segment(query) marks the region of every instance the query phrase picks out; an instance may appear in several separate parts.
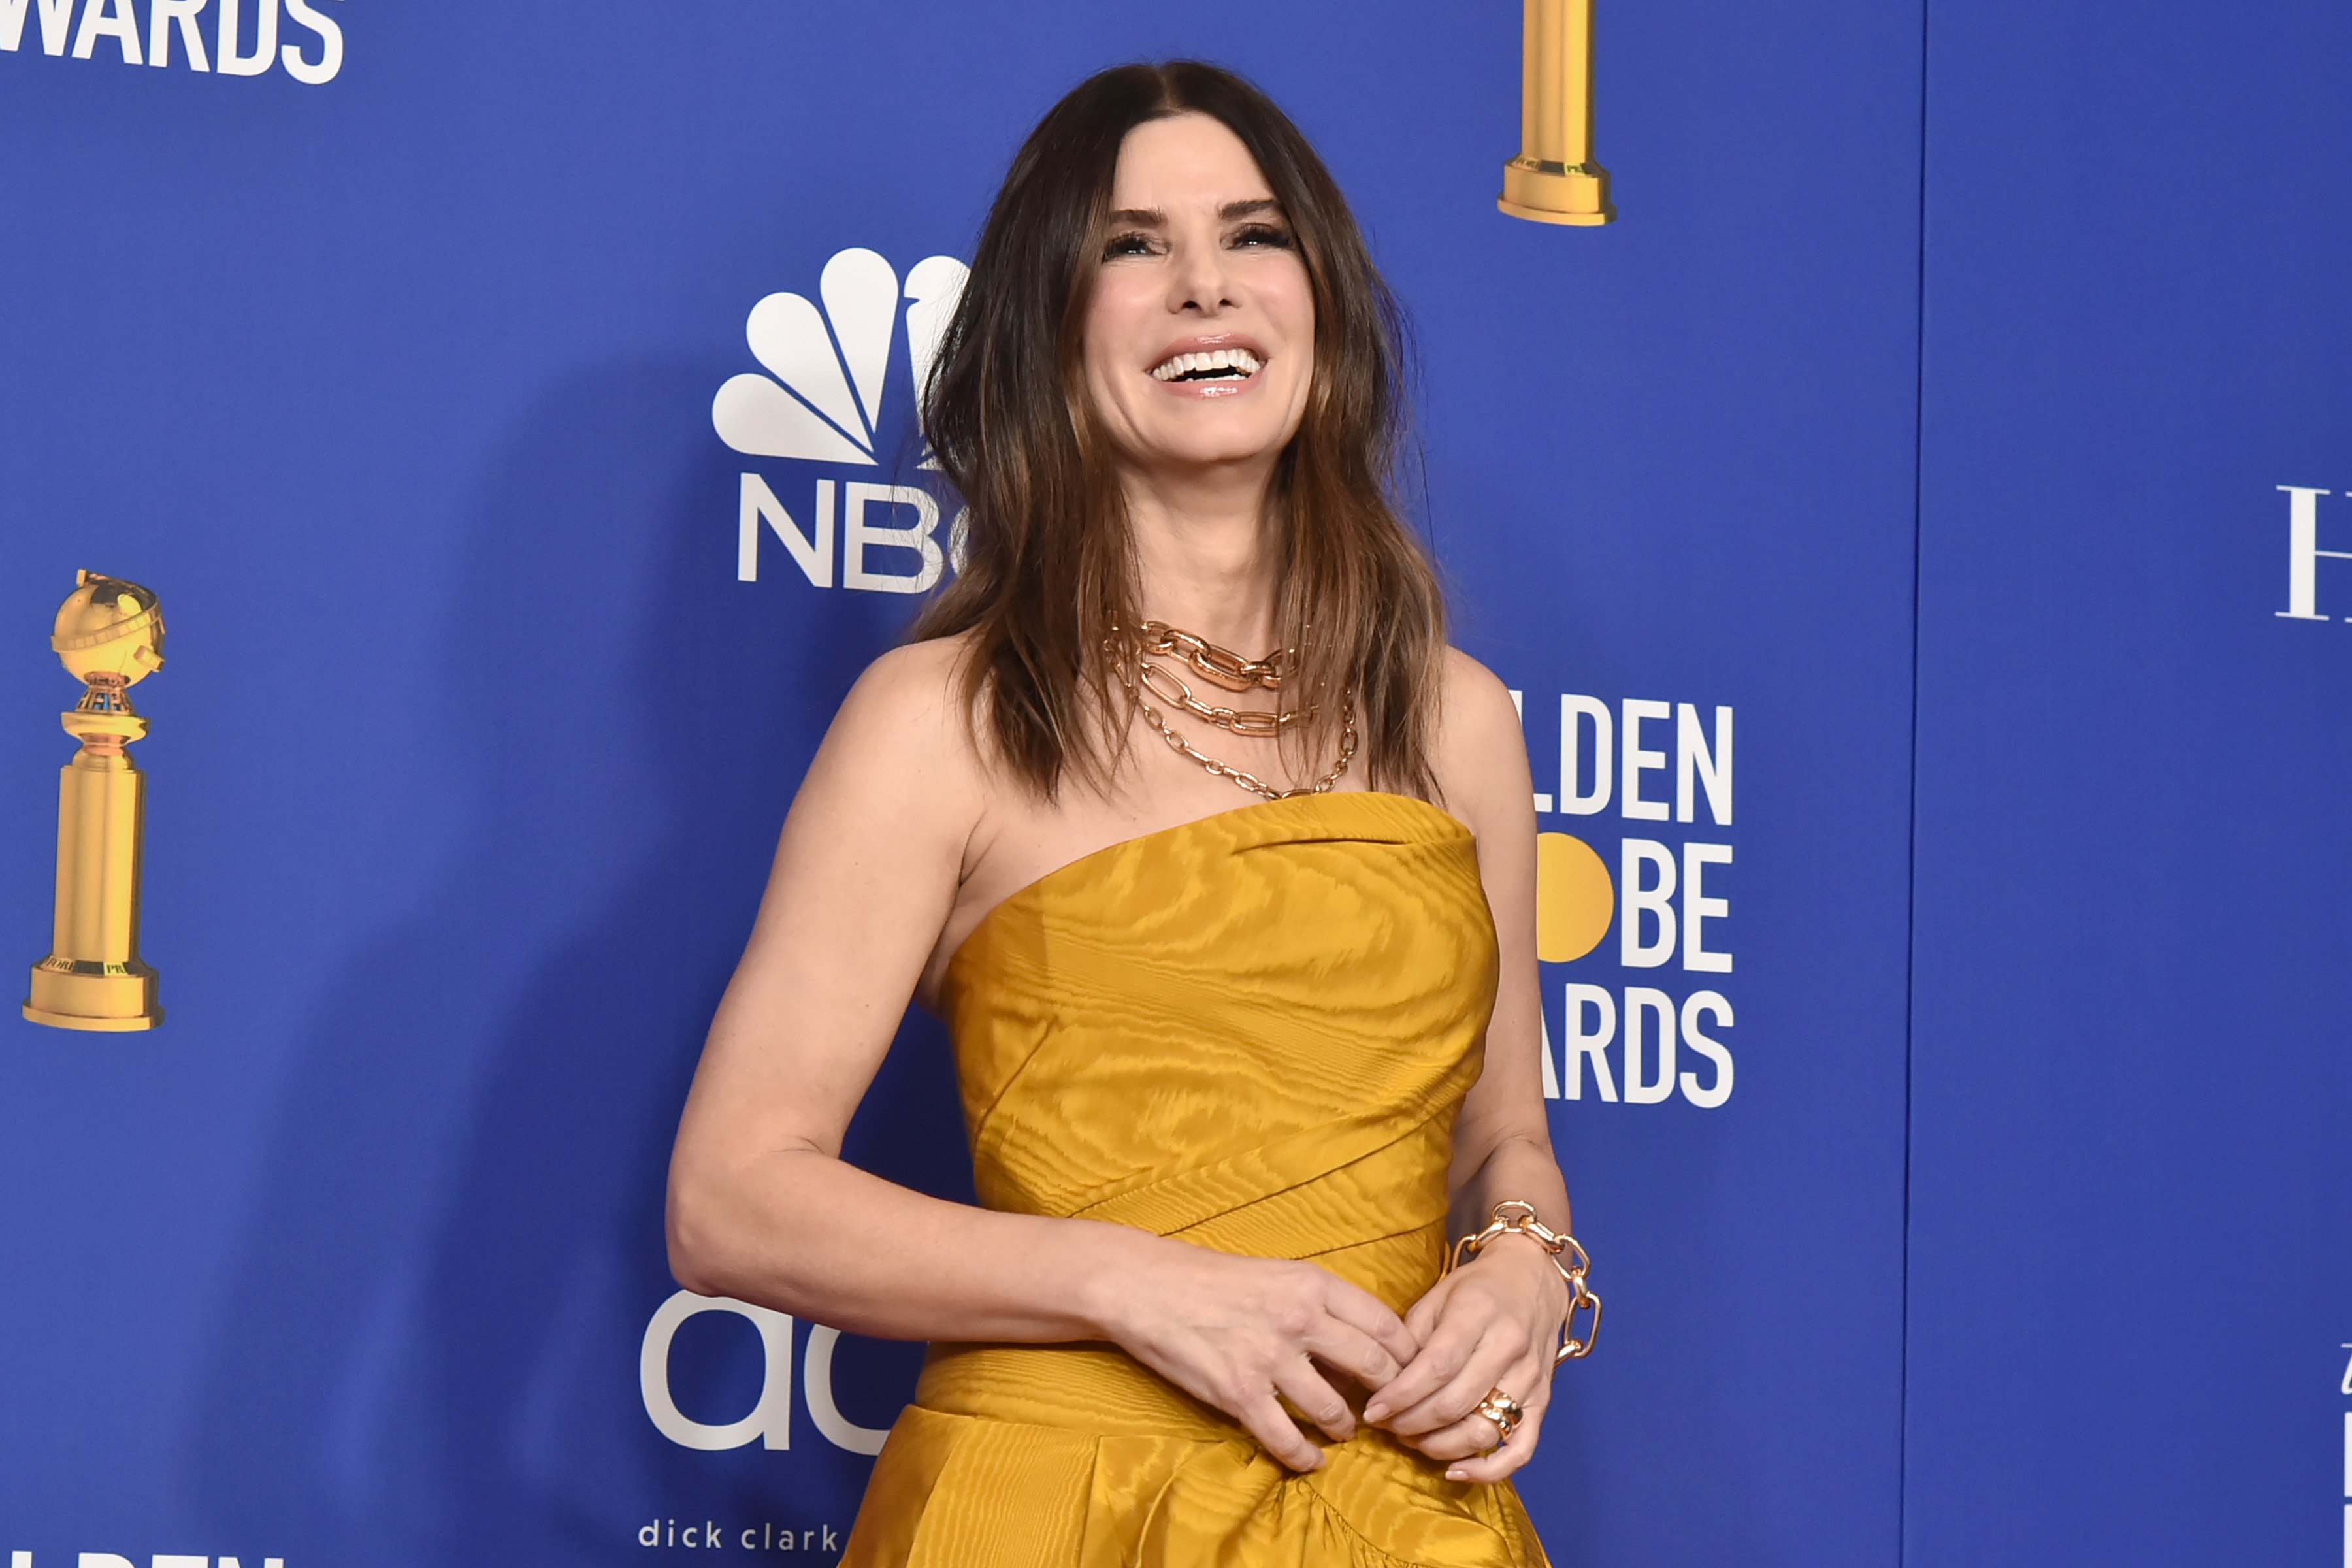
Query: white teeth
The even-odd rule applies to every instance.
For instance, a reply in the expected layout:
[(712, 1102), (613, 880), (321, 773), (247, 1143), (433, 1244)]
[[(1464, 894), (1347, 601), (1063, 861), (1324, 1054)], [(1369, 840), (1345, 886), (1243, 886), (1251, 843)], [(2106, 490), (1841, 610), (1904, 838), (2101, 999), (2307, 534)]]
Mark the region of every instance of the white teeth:
[(1173, 381), (1188, 374), (1225, 370), (1238, 370), (1243, 377), (1253, 375), (1262, 367), (1262, 362), (1248, 350), (1235, 348), (1174, 355), (1150, 372), (1158, 380)]

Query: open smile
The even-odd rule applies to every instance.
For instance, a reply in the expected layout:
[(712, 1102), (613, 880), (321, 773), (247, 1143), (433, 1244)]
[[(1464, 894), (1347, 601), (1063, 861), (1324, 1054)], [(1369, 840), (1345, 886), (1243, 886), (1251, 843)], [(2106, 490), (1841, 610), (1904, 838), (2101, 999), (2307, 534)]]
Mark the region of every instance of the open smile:
[(1187, 383), (1218, 381), (1243, 381), (1255, 375), (1264, 364), (1260, 357), (1246, 348), (1222, 348), (1212, 351), (1182, 353), (1171, 355), (1150, 370), (1153, 378), (1165, 383)]

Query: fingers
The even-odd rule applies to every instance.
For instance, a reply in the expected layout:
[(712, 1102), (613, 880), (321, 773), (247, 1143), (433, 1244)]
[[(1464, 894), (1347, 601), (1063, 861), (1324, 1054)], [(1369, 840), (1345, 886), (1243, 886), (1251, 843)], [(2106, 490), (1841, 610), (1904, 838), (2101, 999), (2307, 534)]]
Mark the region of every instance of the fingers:
[(1303, 1472), (1320, 1468), (1323, 1463), (1322, 1451), (1302, 1432), (1270, 1391), (1258, 1398), (1243, 1404), (1233, 1412), (1266, 1451), (1292, 1470)]
[(1274, 1458), (1296, 1470), (1314, 1470), (1324, 1463), (1314, 1429), (1344, 1443), (1360, 1426), (1341, 1388), (1378, 1390), (1393, 1381), (1422, 1351), (1400, 1317), (1377, 1298), (1312, 1263), (1230, 1258), (1171, 1242), (1160, 1289), (1142, 1292), (1117, 1338), (1130, 1353), (1177, 1385), (1240, 1421)]
[(1344, 1441), (1355, 1434), (1356, 1415), (1342, 1396), (1304, 1356), (1286, 1365), (1277, 1367), (1274, 1376), (1275, 1391), (1285, 1398), (1307, 1419), (1337, 1441)]
[[(1441, 1310), (1434, 1325), (1423, 1334), (1423, 1342), (1395, 1379), (1380, 1389), (1366, 1406), (1365, 1419), (1404, 1433), (1396, 1424), (1405, 1413), (1419, 1411), (1432, 1396), (1456, 1381), (1480, 1346), (1488, 1320), (1486, 1315), (1447, 1314)], [(1428, 1430), (1459, 1418), (1467, 1405), (1439, 1414), (1425, 1414), (1414, 1431)]]
[[(1443, 1331), (1430, 1350), (1446, 1349), (1431, 1375), (1450, 1365), (1452, 1373), (1414, 1403), (1400, 1405), (1381, 1422), (1391, 1432), (1407, 1440), (1431, 1434), (1462, 1421), (1486, 1394), (1522, 1364), (1527, 1353), (1524, 1331), (1505, 1321), (1489, 1324), (1486, 1332), (1465, 1346)], [(1410, 1366), (1382, 1394), (1396, 1402), (1395, 1390), (1406, 1384), (1416, 1368)], [(1512, 1380), (1517, 1387), (1529, 1387), (1532, 1381), (1522, 1377)]]
[[(1370, 1338), (1385, 1351), (1399, 1369), (1412, 1361), (1421, 1348), (1422, 1339), (1391, 1308), (1368, 1292), (1332, 1275), (1326, 1305), (1334, 1318)], [(1367, 1386), (1376, 1387), (1395, 1374), (1393, 1370), (1375, 1382), (1366, 1379)]]
[(1405, 1319), (1405, 1327), (1418, 1346), (1427, 1345), (1443, 1313), (1444, 1295), (1452, 1282), (1449, 1276), (1413, 1304)]
[(1471, 1418), (1486, 1430), (1480, 1443), (1485, 1451), (1450, 1465), (1445, 1473), (1448, 1480), (1486, 1483), (1500, 1481), (1522, 1468), (1532, 1457), (1539, 1442), (1543, 1417), (1548, 1405), (1548, 1393), (1538, 1384), (1539, 1397), (1530, 1397), (1526, 1403), (1526, 1414), (1507, 1443), (1493, 1447), (1494, 1424), (1480, 1416)]
[(1514, 1433), (1514, 1444), (1531, 1419), (1538, 1422), (1549, 1403), (1549, 1386), (1543, 1372), (1522, 1364), (1513, 1367), (1475, 1398), (1468, 1413), (1458, 1420), (1423, 1435), (1399, 1438), (1426, 1457), (1444, 1461), (1466, 1460), (1487, 1455), (1496, 1448), (1500, 1428), (1496, 1422), (1479, 1412), (1477, 1407), (1492, 1390), (1526, 1390), (1526, 1397), (1517, 1399), (1523, 1415)]
[(1367, 1391), (1377, 1391), (1391, 1382), (1405, 1363), (1381, 1341), (1349, 1324), (1334, 1319), (1327, 1321), (1305, 1337), (1306, 1349), (1318, 1361), (1354, 1380)]

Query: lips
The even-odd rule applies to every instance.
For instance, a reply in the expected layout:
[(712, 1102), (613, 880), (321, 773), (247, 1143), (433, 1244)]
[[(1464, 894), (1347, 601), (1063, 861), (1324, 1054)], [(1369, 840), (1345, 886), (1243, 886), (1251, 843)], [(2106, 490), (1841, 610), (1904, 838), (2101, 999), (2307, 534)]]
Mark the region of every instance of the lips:
[(1246, 382), (1261, 371), (1267, 357), (1261, 344), (1232, 334), (1219, 334), (1185, 340), (1171, 345), (1148, 374), (1163, 384), (1192, 385), (1237, 385)]
[(1255, 374), (1264, 363), (1247, 349), (1222, 349), (1204, 353), (1191, 353), (1175, 355), (1156, 365), (1150, 373), (1154, 378), (1164, 382), (1244, 379)]

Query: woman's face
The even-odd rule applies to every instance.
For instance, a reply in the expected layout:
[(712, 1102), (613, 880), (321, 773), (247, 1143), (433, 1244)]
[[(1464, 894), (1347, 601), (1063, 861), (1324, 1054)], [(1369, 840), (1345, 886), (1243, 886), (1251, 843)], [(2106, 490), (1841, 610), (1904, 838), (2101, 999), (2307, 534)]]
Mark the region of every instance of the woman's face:
[(1315, 323), (1312, 290), (1287, 222), (1250, 153), (1224, 124), (1202, 113), (1186, 113), (1141, 124), (1124, 138), (1115, 174), (1110, 223), (1084, 321), (1083, 362), (1087, 388), (1121, 462), (1160, 474), (1270, 458), (1288, 443), (1303, 417), (1313, 368)]

